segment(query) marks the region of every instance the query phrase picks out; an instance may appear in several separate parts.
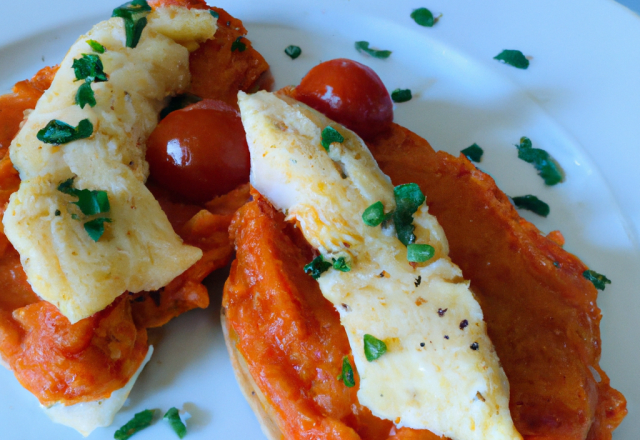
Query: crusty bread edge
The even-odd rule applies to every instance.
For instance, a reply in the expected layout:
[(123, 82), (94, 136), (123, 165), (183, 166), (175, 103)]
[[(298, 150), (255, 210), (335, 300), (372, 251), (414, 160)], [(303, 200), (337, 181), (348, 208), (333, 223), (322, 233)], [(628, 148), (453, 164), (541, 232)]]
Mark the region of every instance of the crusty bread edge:
[(244, 358), (237, 348), (237, 334), (226, 319), (224, 306), (221, 310), (221, 321), (225, 343), (231, 362), (236, 379), (242, 393), (259, 421), (262, 431), (269, 440), (282, 440), (284, 436), (276, 423), (277, 418), (274, 410), (251, 376), (248, 367)]

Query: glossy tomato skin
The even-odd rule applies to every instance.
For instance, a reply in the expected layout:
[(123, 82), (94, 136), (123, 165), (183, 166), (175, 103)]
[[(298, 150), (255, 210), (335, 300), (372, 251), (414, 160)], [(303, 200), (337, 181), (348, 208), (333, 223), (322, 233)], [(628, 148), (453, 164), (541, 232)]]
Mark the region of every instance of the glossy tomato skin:
[(225, 194), (233, 189), (249, 180), (250, 158), (244, 130), (238, 110), (221, 101), (203, 100), (184, 109), (172, 112), (160, 122), (149, 138), (146, 157), (150, 165), (150, 177), (158, 184), (173, 193), (191, 202), (202, 203), (210, 200), (216, 196)]
[(294, 97), (298, 100), (321, 112), (331, 119), (349, 128), (365, 139), (370, 139), (383, 132), (389, 127), (393, 120), (393, 105), (388, 91), (376, 73), (368, 67), (355, 61), (347, 59), (334, 59), (320, 64), (313, 68), (302, 80), (300, 85), (296, 87)]

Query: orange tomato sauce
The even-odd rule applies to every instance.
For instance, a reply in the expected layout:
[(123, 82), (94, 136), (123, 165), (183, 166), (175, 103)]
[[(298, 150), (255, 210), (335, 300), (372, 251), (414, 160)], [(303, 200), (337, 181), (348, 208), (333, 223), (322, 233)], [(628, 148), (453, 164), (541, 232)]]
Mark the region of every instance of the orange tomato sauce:
[[(70, 405), (109, 397), (113, 391), (123, 387), (139, 366), (148, 349), (146, 329), (163, 325), (173, 318), (191, 309), (208, 307), (209, 301), (208, 291), (201, 281), (212, 271), (229, 263), (233, 250), (227, 234), (232, 215), (249, 197), (248, 184), (202, 205), (182, 203), (177, 197), (149, 183), (149, 187), (160, 203), (176, 232), (186, 243), (203, 249), (204, 257), (158, 292), (125, 293), (105, 310), (73, 325), (51, 305), (39, 299), (30, 286), (20, 263), (19, 256), (4, 234), (0, 222), (0, 356), (11, 368), (22, 385), (36, 396), (44, 406), (59, 402)], [(245, 91), (261, 86), (269, 66), (246, 39), (247, 51), (231, 53), (229, 41), (247, 33), (242, 24), (224, 11), (216, 8), (221, 20), (229, 22), (231, 26), (221, 26), (213, 39), (202, 44), (200, 48), (191, 54), (193, 91), (203, 98), (230, 100), (240, 89)], [(16, 84), (11, 95), (0, 96), (0, 216), (4, 214), (10, 195), (19, 188), (20, 178), (10, 162), (8, 148), (24, 117), (24, 111), (34, 108), (39, 98), (49, 87), (57, 68), (45, 68), (30, 80)], [(162, 0), (153, 4), (171, 4), (208, 8), (202, 0)]]
[[(436, 216), (448, 236), (451, 259), (460, 266), (483, 310), (489, 333), (511, 385), (510, 409), (517, 428), (526, 440), (611, 440), (611, 433), (626, 415), (625, 397), (609, 386), (609, 379), (599, 366), (600, 348), (599, 320), (601, 316), (596, 304), (597, 291), (582, 275), (587, 266), (559, 246), (560, 234), (545, 237), (532, 224), (521, 218), (491, 177), (478, 170), (465, 158), (434, 151), (425, 140), (394, 123), (389, 131), (368, 144), (382, 170), (397, 184), (416, 182), (426, 194), (430, 212)], [(283, 217), (256, 193), (255, 200), (240, 210), (231, 227), (237, 255), (222, 299), (226, 318), (237, 335), (237, 346), (259, 388), (278, 414), (277, 424), (289, 439), (323, 439), (436, 438), (427, 431), (400, 430), (392, 438), (392, 422), (378, 420), (357, 402), (356, 388), (346, 388), (336, 377), (341, 373), (342, 357), (351, 353), (335, 308), (322, 297), (317, 284), (301, 268), (315, 256), (298, 231), (284, 221)]]

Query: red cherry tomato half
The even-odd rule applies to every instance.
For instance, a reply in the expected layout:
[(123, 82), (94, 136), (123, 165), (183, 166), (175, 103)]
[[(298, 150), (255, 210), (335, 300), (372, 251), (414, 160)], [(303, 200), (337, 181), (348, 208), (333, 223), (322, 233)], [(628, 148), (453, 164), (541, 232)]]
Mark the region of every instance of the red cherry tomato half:
[(241, 184), (249, 181), (250, 159), (245, 132), (238, 111), (224, 102), (212, 100), (203, 100), (184, 109), (172, 112), (160, 122), (148, 140), (147, 159), (150, 165), (150, 177), (162, 187), (192, 202), (206, 202), (216, 196), (225, 194)]
[(335, 59), (320, 64), (309, 71), (296, 88), (294, 95), (296, 99), (323, 113), (328, 117), (352, 130), (365, 139), (371, 139), (387, 129), (393, 120), (393, 105), (389, 93), (376, 73), (368, 67), (355, 61), (344, 59)]

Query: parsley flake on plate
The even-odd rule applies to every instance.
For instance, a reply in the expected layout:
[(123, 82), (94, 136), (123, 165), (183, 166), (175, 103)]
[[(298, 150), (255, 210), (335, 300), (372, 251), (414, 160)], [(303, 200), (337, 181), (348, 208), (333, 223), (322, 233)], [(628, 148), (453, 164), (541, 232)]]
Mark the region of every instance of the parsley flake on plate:
[(419, 25), (426, 27), (432, 27), (438, 21), (440, 17), (435, 18), (430, 10), (426, 8), (422, 7), (414, 10), (410, 15), (413, 20)]
[(369, 334), (364, 334), (364, 350), (367, 361), (371, 362), (379, 358), (387, 352), (387, 348), (386, 344), (382, 341)]
[(478, 163), (481, 162), (481, 159), (484, 153), (482, 148), (475, 143), (470, 146), (460, 151), (471, 161), (476, 162)]
[(517, 208), (524, 209), (531, 211), (541, 216), (546, 217), (549, 215), (550, 211), (549, 205), (533, 195), (527, 195), (523, 196), (511, 197)]
[(425, 262), (429, 260), (433, 257), (435, 253), (435, 249), (431, 245), (425, 244), (409, 244), (407, 247), (407, 260), (410, 262), (420, 263)]
[(146, 0), (134, 0), (118, 7), (113, 10), (112, 17), (122, 18), (124, 21), (126, 36), (126, 47), (135, 48), (139, 42), (143, 30), (147, 24), (147, 15), (152, 10)]
[(376, 227), (382, 223), (385, 218), (383, 202), (379, 201), (366, 208), (362, 215), (363, 222), (368, 226)]
[(350, 387), (354, 387), (355, 385), (354, 372), (352, 367), (349, 361), (348, 356), (344, 356), (343, 358), (342, 371), (341, 375), (338, 376), (337, 380), (342, 380), (345, 386)]
[(94, 242), (98, 242), (104, 233), (105, 228), (104, 225), (106, 222), (110, 223), (113, 221), (109, 218), (105, 217), (99, 217), (84, 223), (84, 228), (88, 235)]
[(332, 263), (325, 261), (323, 256), (319, 255), (318, 257), (314, 258), (311, 262), (304, 266), (304, 272), (308, 274), (317, 280), (321, 275), (332, 267)]
[(379, 50), (373, 49), (369, 47), (370, 43), (366, 41), (357, 41), (355, 45), (356, 50), (361, 53), (365, 53), (375, 58), (384, 59), (388, 58), (392, 52), (388, 50)]
[(399, 88), (394, 90), (391, 94), (391, 97), (394, 103), (401, 103), (406, 102), (412, 99), (412, 93), (410, 89), (399, 89)]
[(417, 184), (413, 183), (401, 185), (394, 187), (394, 194), (396, 202), (396, 209), (393, 214), (393, 218), (396, 231), (399, 240), (406, 246), (414, 242), (415, 240), (413, 220), (413, 215), (426, 200), (424, 195)]
[(330, 126), (328, 126), (322, 130), (321, 137), (321, 142), (326, 151), (329, 151), (331, 143), (343, 143), (345, 139), (337, 130)]
[(295, 45), (289, 45), (284, 51), (286, 55), (287, 55), (293, 60), (297, 58), (301, 55), (301, 51), (302, 52), (300, 47)]
[(105, 47), (97, 41), (90, 39), (91, 40), (87, 40), (87, 44), (96, 52), (102, 54), (106, 51)]
[(89, 83), (94, 82), (106, 82), (108, 79), (104, 71), (102, 62), (99, 56), (94, 54), (83, 54), (81, 58), (78, 59), (74, 59), (72, 66), (77, 80), (84, 80)]
[(217, 19), (219, 18), (219, 14), (218, 12), (214, 10), (210, 10), (209, 13), (210, 11), (211, 16)]
[(146, 410), (139, 413), (135, 414), (134, 418), (127, 423), (114, 433), (114, 440), (127, 440), (136, 433), (150, 426), (154, 416), (155, 410)]
[(90, 137), (93, 133), (93, 125), (89, 119), (82, 119), (76, 128), (68, 124), (58, 120), (52, 120), (42, 129), (37, 132), (37, 139), (45, 143), (55, 145), (62, 145), (73, 141)]
[(179, 414), (179, 410), (174, 407), (170, 408), (165, 414), (163, 418), (168, 421), (170, 425), (178, 437), (182, 439), (187, 435), (187, 429), (185, 425), (182, 421)]
[(611, 281), (607, 277), (592, 270), (587, 270), (583, 272), (583, 277), (592, 282), (596, 289), (601, 290), (605, 290), (606, 284), (611, 284)]
[(518, 148), (518, 158), (533, 164), (538, 171), (538, 173), (543, 179), (546, 185), (551, 186), (563, 181), (563, 175), (562, 170), (557, 162), (545, 150), (534, 148), (533, 149), (531, 140), (525, 136), (520, 139), (520, 144), (515, 146)]
[(529, 61), (520, 50), (503, 50), (501, 53), (494, 57), (494, 59), (499, 61), (503, 63), (503, 64), (507, 64), (520, 69), (527, 69), (529, 66)]
[(93, 91), (91, 87), (91, 82), (84, 82), (79, 88), (76, 94), (75, 102), (80, 108), (84, 108), (87, 104), (91, 107), (95, 107), (96, 103), (95, 96)]

